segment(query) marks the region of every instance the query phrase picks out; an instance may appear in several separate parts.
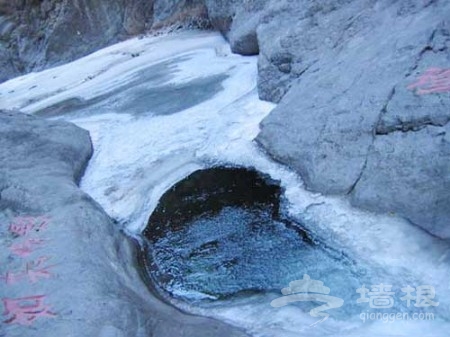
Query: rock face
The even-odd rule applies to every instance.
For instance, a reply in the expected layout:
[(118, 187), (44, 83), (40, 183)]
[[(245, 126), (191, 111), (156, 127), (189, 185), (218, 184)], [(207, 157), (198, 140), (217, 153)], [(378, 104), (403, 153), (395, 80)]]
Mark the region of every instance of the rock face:
[(233, 52), (244, 55), (255, 55), (259, 53), (259, 47), (257, 38), (256, 29), (261, 20), (264, 9), (269, 2), (268, 0), (233, 1), (215, 0), (205, 0), (208, 11), (209, 18), (212, 25), (224, 35), (230, 43), (231, 48)]
[(46, 67), (65, 63), (90, 53), (127, 37), (146, 32), (153, 27), (158, 28), (177, 23), (182, 25), (208, 28), (207, 11), (202, 1), (120, 0), (113, 0), (104, 2), (75, 0), (46, 0), (42, 1), (28, 0), (16, 2), (0, 0), (0, 82), (4, 81), (17, 75), (35, 70), (40, 70)]
[(91, 1), (46, 0), (42, 1), (29, 0), (14, 2), (0, 0), (0, 50), (6, 50), (12, 62), (7, 68), (0, 73), (0, 80), (8, 78), (11, 73), (18, 74), (40, 69), (48, 65), (61, 64), (85, 55), (114, 42), (126, 36), (142, 33), (151, 24), (153, 5), (152, 0), (114, 0), (105, 2)]
[[(292, 86), (277, 108), (262, 122), (262, 132), (257, 139), (271, 155), (301, 173), (309, 189), (328, 194), (350, 194), (353, 204), (370, 210), (398, 213), (435, 235), (450, 239), (450, 154), (449, 150), (450, 90), (450, 3), (442, 1), (422, 2), (398, 2), (374, 1), (356, 2), (345, 1), (318, 16), (309, 17), (288, 29), (285, 34), (259, 27), (260, 48), (264, 54), (264, 44), (280, 44), (268, 49), (280, 53), (278, 70), (274, 70), (274, 58), (260, 55), (260, 81), (266, 81), (266, 70), (270, 75), (268, 81), (282, 81), (279, 92), (269, 90), (276, 100), (283, 95), (286, 87)], [(298, 74), (299, 80), (294, 82), (289, 77), (292, 72)], [(285, 78), (277, 76), (277, 72), (286, 70)], [(303, 31), (309, 32), (302, 35), (293, 33)], [(278, 23), (272, 22), (267, 25), (275, 27)], [(278, 36), (275, 42), (270, 34)]]
[(48, 121), (17, 113), (0, 112), (0, 242), (0, 261), (2, 321), (0, 332), (1, 336), (162, 336), (244, 336), (244, 334), (214, 320), (188, 316), (158, 300), (147, 290), (136, 270), (134, 246), (118, 229), (100, 207), (77, 187), (76, 182), (80, 177), (92, 153), (89, 133), (69, 123)]
[(203, 0), (154, 0), (154, 9), (153, 28), (157, 29), (163, 26), (167, 26), (176, 24), (178, 26), (202, 28), (210, 28), (210, 24), (208, 18), (207, 10)]
[(28, 0), (16, 2), (0, 0), (0, 82), (21, 74), (68, 62), (97, 50), (127, 37), (168, 26), (209, 29), (211, 20), (215, 28), (223, 32), (230, 42), (234, 52), (246, 55), (258, 54), (259, 50), (256, 31), (266, 0), (244, 1), (186, 0), (181, 1), (167, 0), (113, 0), (105, 2), (74, 0), (46, 0), (42, 1)]

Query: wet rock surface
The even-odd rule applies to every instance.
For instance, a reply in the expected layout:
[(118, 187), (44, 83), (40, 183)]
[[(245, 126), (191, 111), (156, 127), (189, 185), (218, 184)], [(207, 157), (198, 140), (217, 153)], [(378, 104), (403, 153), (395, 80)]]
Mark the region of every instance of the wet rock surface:
[(53, 122), (14, 112), (2, 112), (0, 114), (0, 230), (0, 297), (4, 306), (0, 336), (150, 336), (244, 336), (243, 333), (217, 321), (187, 315), (159, 301), (149, 293), (136, 271), (135, 250), (134, 245), (116, 226), (99, 205), (77, 187), (76, 183), (80, 178), (92, 152), (89, 133), (67, 122)]

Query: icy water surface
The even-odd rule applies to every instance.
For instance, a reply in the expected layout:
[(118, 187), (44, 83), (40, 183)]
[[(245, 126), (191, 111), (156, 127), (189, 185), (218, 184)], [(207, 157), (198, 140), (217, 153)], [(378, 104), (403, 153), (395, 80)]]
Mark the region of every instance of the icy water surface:
[[(333, 289), (332, 295), (346, 304), (334, 310), (333, 319), (352, 319), (362, 306), (357, 303), (358, 295), (356, 290), (374, 280), (382, 283), (385, 272), (375, 267), (358, 264), (339, 252), (328, 248), (305, 231), (304, 224), (294, 222), (286, 217), (282, 209), (281, 201), (283, 192), (278, 182), (255, 170), (238, 167), (215, 167), (196, 171), (170, 188), (160, 199), (143, 233), (147, 240), (145, 253), (146, 271), (161, 290), (173, 297), (189, 303), (207, 307), (212, 301), (233, 300), (259, 295), (259, 301), (265, 298), (268, 306), (272, 297), (292, 282), (312, 277)], [(294, 303), (297, 309), (308, 311), (319, 305), (313, 300), (312, 303)], [(391, 309), (401, 313), (410, 311), (402, 301), (392, 303)], [(403, 288), (401, 283), (391, 280), (390, 285), (395, 289)]]
[(300, 226), (282, 218), (280, 211), (280, 203), (281, 189), (277, 183), (253, 170), (241, 168), (214, 168), (206, 170), (197, 171), (170, 189), (161, 199), (150, 219), (144, 234), (151, 243), (148, 253), (151, 263), (149, 270), (155, 280), (167, 291), (176, 296), (186, 297), (189, 293), (195, 298), (203, 295), (206, 298), (224, 298), (244, 292), (251, 293), (280, 288), (294, 278), (299, 277), (302, 271), (313, 271), (304, 267), (311, 262), (312, 253), (318, 260), (321, 251), (313, 252), (314, 244)]

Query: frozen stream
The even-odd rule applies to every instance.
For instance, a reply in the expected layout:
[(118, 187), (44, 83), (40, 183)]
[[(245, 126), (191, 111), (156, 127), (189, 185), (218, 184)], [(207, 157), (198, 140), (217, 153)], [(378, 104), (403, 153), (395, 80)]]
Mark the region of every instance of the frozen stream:
[[(281, 290), (233, 298), (214, 302), (174, 300), (174, 304), (192, 312), (215, 317), (243, 327), (256, 336), (398, 336), (448, 336), (450, 315), (450, 251), (449, 246), (394, 216), (378, 215), (351, 208), (345, 199), (324, 196), (306, 191), (299, 176), (271, 160), (253, 141), (258, 133), (260, 121), (274, 108), (273, 104), (259, 100), (256, 89), (257, 73), (257, 58), (233, 55), (222, 37), (215, 33), (185, 32), (177, 35), (137, 38), (110, 47), (66, 65), (14, 79), (0, 85), (0, 109), (17, 108), (27, 113), (68, 120), (90, 131), (95, 151), (81, 185), (130, 235), (139, 236), (162, 195), (173, 185), (197, 170), (222, 165), (253, 167), (279, 181), (285, 190), (283, 203), (287, 213), (314, 236), (320, 251), (309, 250), (300, 264), (295, 264), (300, 252), (290, 255), (284, 251), (276, 255), (283, 258), (278, 264), (285, 264), (286, 276), (280, 282), (284, 288), (307, 272), (312, 279), (323, 281), (331, 289), (330, 296), (342, 297), (345, 301), (341, 308), (329, 310), (330, 318), (319, 324), (315, 324), (320, 318), (308, 315), (314, 305), (300, 303), (280, 308), (271, 307), (271, 301), (281, 296)], [(356, 303), (360, 295), (355, 291), (364, 284), (369, 288), (380, 283), (392, 285), (394, 305), (388, 309), (370, 309), (369, 303)], [(406, 307), (401, 288), (408, 286), (432, 285), (436, 291), (435, 301), (439, 306), (426, 308)], [(434, 320), (364, 320), (365, 315), (372, 313), (434, 313)], [(196, 294), (184, 294), (192, 300)], [(325, 251), (332, 259), (322, 257)], [(292, 272), (295, 267), (306, 269)]]

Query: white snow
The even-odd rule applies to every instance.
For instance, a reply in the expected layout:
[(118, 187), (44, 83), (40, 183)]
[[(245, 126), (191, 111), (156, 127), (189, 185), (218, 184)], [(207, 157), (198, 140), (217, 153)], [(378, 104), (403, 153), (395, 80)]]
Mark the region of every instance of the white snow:
[[(186, 110), (170, 115), (160, 116), (150, 115), (142, 116), (104, 111), (81, 117), (63, 117), (90, 131), (95, 151), (81, 186), (91, 196), (130, 233), (139, 233), (146, 225), (146, 221), (163, 193), (179, 180), (200, 168), (222, 163), (255, 167), (281, 181), (290, 204), (290, 215), (306, 222), (310, 230), (332, 245), (367, 264), (398, 268), (398, 279), (406, 279), (410, 273), (422, 284), (440, 285), (437, 297), (441, 303), (440, 312), (442, 317), (449, 319), (449, 265), (444, 260), (449, 252), (446, 245), (396, 216), (373, 214), (352, 208), (346, 199), (319, 195), (304, 189), (300, 176), (271, 160), (253, 141), (258, 133), (260, 121), (274, 108), (273, 104), (259, 100), (256, 89), (257, 73), (257, 58), (233, 55), (220, 35), (214, 33), (186, 32), (180, 34), (127, 40), (66, 65), (16, 78), (0, 85), (0, 109), (18, 108), (29, 114), (72, 97), (91, 98), (109, 92), (137, 78), (143, 70), (156, 63), (185, 55), (190, 56), (178, 62), (170, 84), (185, 83), (192, 79), (221, 74), (230, 76), (223, 82), (223, 89), (212, 98)], [(281, 310), (272, 309), (261, 297), (256, 300), (230, 302), (225, 306), (207, 310), (190, 307), (186, 309), (220, 318), (245, 328), (259, 336), (350, 336), (375, 336), (396, 335), (415, 336), (447, 336), (448, 322), (396, 322), (387, 324), (380, 322), (362, 323), (359, 318), (346, 322), (330, 320), (314, 328), (308, 328), (313, 319), (308, 314), (294, 307), (287, 307)]]

